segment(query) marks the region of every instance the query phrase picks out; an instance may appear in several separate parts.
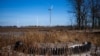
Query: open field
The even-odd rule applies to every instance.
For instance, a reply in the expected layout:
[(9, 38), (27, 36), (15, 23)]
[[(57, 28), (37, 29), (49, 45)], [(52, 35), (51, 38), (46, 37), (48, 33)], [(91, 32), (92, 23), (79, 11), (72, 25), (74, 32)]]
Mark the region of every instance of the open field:
[[(0, 31), (0, 50), (3, 50), (1, 49), (7, 46), (13, 46), (16, 42), (17, 41), (21, 41), (26, 45), (24, 46), (30, 47), (37, 43), (52, 43), (56, 44), (63, 43), (78, 43), (76, 42), (81, 43), (87, 41), (91, 42), (92, 44), (96, 46), (100, 46), (100, 32), (99, 30), (95, 30), (91, 31), (92, 30), (88, 31), (90, 30), (69, 30), (65, 28), (56, 28), (58, 29), (54, 28), (43, 28), (39, 27), (41, 28), (1, 28)], [(22, 49), (18, 50), (19, 51)], [(27, 53), (26, 51), (25, 53)]]
[[(25, 41), (29, 42), (30, 44), (35, 42), (42, 43), (48, 43), (46, 42), (50, 43), (48, 42), (53, 43), (60, 43), (73, 42), (77, 41), (81, 42), (85, 41), (89, 41), (95, 44), (96, 45), (100, 46), (99, 43), (100, 37), (99, 39), (100, 35), (100, 31), (98, 30), (70, 30), (63, 28), (57, 28), (59, 29), (53, 28), (0, 28), (0, 46), (2, 43), (3, 42), (11, 43), (9, 42), (10, 40), (15, 41), (20, 40), (26, 43)], [(11, 42), (14, 43), (16, 42)]]

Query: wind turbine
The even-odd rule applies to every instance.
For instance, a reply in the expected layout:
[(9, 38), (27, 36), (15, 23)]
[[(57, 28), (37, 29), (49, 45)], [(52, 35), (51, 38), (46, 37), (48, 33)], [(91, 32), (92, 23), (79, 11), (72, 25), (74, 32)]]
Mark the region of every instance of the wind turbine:
[(19, 27), (19, 20), (17, 18), (17, 27)]
[(38, 26), (38, 16), (37, 16), (36, 20), (37, 24), (37, 28)]
[(51, 25), (51, 17), (53, 6), (52, 4), (49, 9), (48, 9), (50, 13), (50, 27)]

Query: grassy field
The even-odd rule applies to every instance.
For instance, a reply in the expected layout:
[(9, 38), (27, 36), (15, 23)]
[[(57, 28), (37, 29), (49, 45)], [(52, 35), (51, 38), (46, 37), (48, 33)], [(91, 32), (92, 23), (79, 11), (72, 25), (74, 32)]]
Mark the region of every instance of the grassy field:
[(57, 28), (59, 29), (51, 28), (1, 28), (0, 31), (0, 48), (4, 46), (10, 45), (15, 43), (15, 42), (19, 40), (25, 43), (27, 44), (25, 45), (30, 45), (36, 43), (61, 43), (72, 42), (76, 42), (76, 41), (80, 42), (89, 41), (98, 46), (100, 46), (99, 42), (100, 43), (99, 39), (100, 41), (100, 32), (87, 32), (83, 30), (79, 31), (81, 30), (68, 30), (64, 28)]
[[(37, 27), (35, 28), (0, 28), (0, 50), (2, 50), (2, 48), (9, 46), (11, 46), (15, 44), (17, 40), (18, 41), (22, 41), (25, 45), (26, 47), (30, 47), (37, 43), (55, 43), (53, 44), (58, 43), (66, 43), (70, 42), (74, 43), (77, 42), (81, 43), (85, 41), (88, 41), (93, 42), (91, 43), (97, 46), (100, 46), (100, 32), (99, 30), (93, 31), (89, 30), (91, 31), (87, 30), (69, 30), (65, 28), (49, 28), (41, 27), (37, 28)], [(5, 53), (4, 51), (4, 55), (2, 51), (3, 56), (5, 55), (5, 56), (8, 56), (6, 55), (5, 54), (6, 52)], [(3, 50), (5, 51), (5, 49)], [(11, 55), (13, 56), (13, 54)], [(25, 55), (24, 53), (23, 55)], [(19, 56), (18, 54), (17, 56)]]

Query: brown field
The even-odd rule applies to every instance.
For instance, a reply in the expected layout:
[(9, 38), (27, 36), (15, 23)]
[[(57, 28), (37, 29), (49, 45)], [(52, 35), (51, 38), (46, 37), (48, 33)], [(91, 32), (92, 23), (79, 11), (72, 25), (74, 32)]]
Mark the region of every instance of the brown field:
[(55, 29), (51, 28), (1, 28), (0, 31), (0, 48), (7, 45), (13, 44), (17, 41), (19, 40), (22, 41), (28, 45), (35, 43), (61, 43), (72, 42), (79, 41), (80, 42), (89, 41), (98, 46), (100, 46), (99, 42), (100, 44), (100, 32), (87, 32), (83, 30), (68, 30), (64, 28), (59, 28), (57, 29), (53, 28)]
[(17, 41), (23, 41), (21, 42), (25, 43), (25, 45), (29, 47), (30, 46), (36, 43), (60, 43), (75, 42), (80, 42), (81, 43), (85, 41), (89, 41), (93, 43), (94, 45), (99, 46), (100, 46), (100, 31), (99, 30), (97, 31), (80, 30), (69, 30), (65, 28), (56, 28), (58, 29), (54, 28), (1, 28), (0, 31), (0, 49), (1, 49), (6, 46), (12, 45)]

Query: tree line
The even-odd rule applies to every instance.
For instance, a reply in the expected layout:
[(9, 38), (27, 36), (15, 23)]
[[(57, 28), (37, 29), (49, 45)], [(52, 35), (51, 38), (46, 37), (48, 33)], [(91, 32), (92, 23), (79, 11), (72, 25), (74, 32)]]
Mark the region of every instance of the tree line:
[[(72, 10), (70, 11), (73, 11), (74, 17), (75, 15), (76, 21), (75, 22), (77, 23), (77, 27), (80, 29), (84, 29), (88, 27), (89, 27), (93, 28), (91, 29), (100, 28), (100, 0), (69, 0), (69, 1), (70, 5), (72, 6)], [(65, 0), (67, 1), (68, 1), (68, 0)]]

